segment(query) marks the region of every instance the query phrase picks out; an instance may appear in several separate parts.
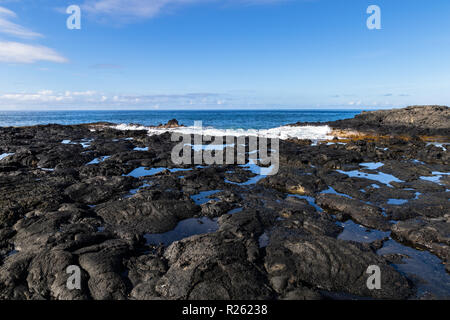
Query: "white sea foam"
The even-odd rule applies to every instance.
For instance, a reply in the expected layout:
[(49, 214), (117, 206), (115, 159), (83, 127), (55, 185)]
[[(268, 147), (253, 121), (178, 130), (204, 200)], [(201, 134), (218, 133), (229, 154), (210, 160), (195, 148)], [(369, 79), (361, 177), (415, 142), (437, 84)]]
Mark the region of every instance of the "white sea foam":
[(173, 128), (156, 128), (137, 125), (120, 124), (112, 127), (112, 128), (120, 130), (147, 130), (149, 135), (159, 135), (168, 132), (175, 132), (185, 134), (199, 134), (213, 136), (257, 136), (269, 138), (278, 138), (284, 140), (292, 138), (318, 140), (322, 140), (331, 139), (331, 128), (325, 125), (321, 126), (300, 126), (294, 127), (288, 126), (284, 126), (268, 129), (257, 130), (255, 129), (219, 129), (211, 127), (194, 127), (196, 126)]

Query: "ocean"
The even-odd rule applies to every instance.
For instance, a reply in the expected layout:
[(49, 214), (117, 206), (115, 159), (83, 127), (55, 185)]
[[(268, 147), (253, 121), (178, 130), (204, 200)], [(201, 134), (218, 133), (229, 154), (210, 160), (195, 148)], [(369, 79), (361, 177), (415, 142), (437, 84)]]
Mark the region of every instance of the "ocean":
[(150, 111), (0, 111), (0, 126), (28, 126), (42, 124), (78, 124), (104, 121), (123, 125), (132, 123), (147, 126), (154, 126), (167, 123), (170, 119), (177, 119), (179, 123), (189, 127), (194, 125), (194, 121), (202, 121), (203, 127), (219, 129), (241, 129), (245, 130), (254, 129), (258, 130), (275, 128), (300, 121), (305, 122), (323, 122), (351, 118), (360, 113), (363, 110), (278, 110), (274, 111), (268, 110), (216, 110), (200, 111), (188, 110), (155, 111)]

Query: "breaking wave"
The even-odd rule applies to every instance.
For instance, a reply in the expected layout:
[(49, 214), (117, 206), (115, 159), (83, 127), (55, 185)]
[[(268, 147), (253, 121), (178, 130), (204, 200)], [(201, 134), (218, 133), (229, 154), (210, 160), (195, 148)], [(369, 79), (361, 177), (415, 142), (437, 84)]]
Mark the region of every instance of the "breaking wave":
[(255, 129), (219, 129), (212, 127), (197, 127), (193, 126), (173, 128), (159, 128), (128, 124), (121, 124), (111, 127), (120, 130), (147, 130), (149, 135), (159, 135), (168, 132), (175, 132), (185, 134), (197, 134), (215, 136), (259, 136), (269, 138), (278, 138), (284, 140), (294, 138), (301, 139), (322, 140), (331, 139), (331, 129), (328, 125), (318, 126), (284, 126), (268, 129), (263, 129), (259, 130)]

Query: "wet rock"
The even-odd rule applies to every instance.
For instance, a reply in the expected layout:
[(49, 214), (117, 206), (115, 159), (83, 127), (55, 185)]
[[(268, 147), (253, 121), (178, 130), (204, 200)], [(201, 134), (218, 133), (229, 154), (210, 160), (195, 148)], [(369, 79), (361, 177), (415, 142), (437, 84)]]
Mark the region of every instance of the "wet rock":
[(343, 196), (332, 194), (321, 194), (316, 199), (317, 204), (323, 208), (328, 210), (333, 213), (338, 213), (344, 221), (350, 218), (356, 222), (367, 227), (385, 231), (390, 229), (390, 225), (386, 218), (382, 216), (380, 208), (369, 204), (364, 203), (358, 200), (350, 199)]
[(261, 182), (265, 185), (281, 191), (286, 192), (293, 194), (306, 195), (313, 195), (319, 191), (324, 189), (328, 186), (319, 178), (313, 175), (303, 172), (299, 169), (287, 168), (281, 168), (278, 174), (276, 175), (269, 176)]
[(172, 119), (167, 122), (167, 123), (163, 125), (164, 124), (160, 124), (156, 127), (159, 128), (171, 128), (184, 127), (184, 126), (179, 124), (179, 123), (176, 119)]
[(240, 168), (238, 168), (234, 170), (225, 172), (225, 177), (227, 181), (238, 184), (242, 184), (246, 182), (251, 178), (256, 176), (257, 175), (251, 172), (252, 171), (245, 170), (239, 167)]
[(100, 205), (95, 208), (96, 213), (104, 219), (107, 224), (114, 228), (133, 230), (136, 234), (151, 233), (161, 233), (166, 232), (174, 228), (179, 220), (192, 217), (201, 209), (193, 203), (191, 199), (179, 192), (173, 191), (162, 192), (155, 190), (150, 190), (146, 192), (140, 192), (133, 197)]
[(0, 267), (0, 298), (4, 300), (20, 300), (29, 299), (33, 296), (28, 289), (28, 285), (26, 280), (28, 268), (33, 257), (33, 254), (29, 253), (19, 253), (9, 256)]
[(255, 238), (263, 233), (264, 229), (264, 226), (261, 220), (258, 212), (253, 210), (246, 210), (230, 215), (224, 215), (220, 217), (218, 221), (220, 228), (219, 230), (226, 233), (230, 233), (234, 236), (240, 238)]
[(59, 231), (62, 225), (70, 223), (71, 219), (76, 220), (76, 217), (70, 212), (55, 212), (51, 213), (48, 213), (42, 216), (34, 217), (20, 220), (14, 227), (16, 234), (13, 239), (16, 249), (22, 251), (28, 251), (32, 252), (38, 250), (55, 246), (62, 235)]
[(39, 160), (36, 156), (30, 149), (26, 148), (21, 148), (14, 153), (14, 154), (7, 158), (2, 160), (2, 165), (9, 165), (19, 167), (36, 167)]
[(68, 266), (78, 264), (75, 258), (71, 253), (61, 250), (50, 250), (48, 251), (44, 251), (35, 256), (29, 266), (27, 280), (29, 291), (33, 294), (47, 299), (68, 300), (85, 300), (89, 298), (86, 286), (87, 276), (85, 272), (81, 273), (81, 279), (82, 289), (70, 290), (67, 287), (67, 281), (70, 275), (66, 271)]
[(386, 254), (381, 256), (391, 264), (402, 264), (406, 263), (402, 260), (405, 259), (410, 258), (410, 257), (404, 254)]
[(54, 168), (58, 165), (65, 164), (66, 167), (76, 167), (81, 165), (87, 160), (83, 156), (79, 156), (74, 159), (74, 154), (80, 154), (83, 149), (81, 145), (77, 145), (67, 144), (68, 145), (61, 144), (45, 152), (36, 155), (38, 160), (37, 165), (40, 168)]
[(87, 204), (94, 205), (109, 199), (114, 195), (130, 189), (132, 188), (135, 179), (132, 177), (127, 177), (115, 176), (113, 177), (100, 176), (87, 179), (80, 183), (75, 184), (65, 189), (64, 194), (74, 201)]
[(450, 212), (450, 204), (445, 194), (442, 194), (442, 196), (430, 194), (426, 196), (422, 196), (417, 199), (411, 200), (404, 204), (399, 206), (390, 206), (386, 207), (386, 212), (391, 219), (396, 220), (404, 220), (416, 217), (421, 217), (436, 218), (443, 217), (446, 213)]
[(448, 219), (430, 219), (421, 217), (421, 218), (412, 219), (398, 222), (398, 223), (392, 226), (392, 236), (399, 240), (413, 245), (417, 247), (429, 250), (445, 261), (450, 261), (450, 225)]
[(340, 120), (330, 123), (333, 128), (350, 129), (355, 129), (359, 131), (375, 131), (379, 133), (391, 133), (416, 135), (420, 134), (425, 135), (436, 135), (449, 136), (450, 109), (445, 106), (413, 106), (402, 109), (382, 110), (377, 111), (364, 112), (356, 116), (352, 119)]
[(169, 270), (161, 279), (156, 286), (156, 290), (162, 297), (170, 299), (221, 299), (225, 300), (232, 299), (268, 299), (271, 295), (269, 287), (264, 284), (264, 276), (255, 266), (247, 260), (247, 249), (241, 241), (234, 239), (227, 239), (217, 234), (209, 234), (207, 235), (195, 236), (172, 244), (166, 251), (164, 255), (169, 264)]
[(74, 252), (78, 256), (80, 267), (84, 269), (89, 275), (88, 285), (92, 298), (99, 300), (124, 299), (127, 297), (127, 286), (126, 281), (120, 274), (125, 270), (123, 262), (131, 250), (128, 243), (122, 240), (109, 240), (100, 244), (80, 249)]
[(417, 180), (419, 177), (431, 175), (432, 172), (429, 167), (424, 165), (414, 164), (408, 162), (392, 161), (385, 161), (383, 166), (378, 169), (380, 171), (384, 173), (392, 175), (404, 181), (410, 181)]
[(333, 145), (333, 146), (322, 144), (312, 147), (291, 143), (283, 143), (280, 144), (280, 168), (291, 167), (310, 169), (312, 164), (316, 167), (320, 166), (329, 170), (332, 169), (340, 169), (346, 164), (359, 163), (363, 161), (361, 153), (351, 150), (346, 149), (346, 147), (341, 145)]
[(128, 276), (130, 280), (133, 287), (140, 285), (140, 288), (135, 290), (131, 294), (135, 298), (139, 299), (139, 295), (141, 297), (144, 291), (146, 296), (151, 292), (151, 296), (157, 296), (155, 289), (156, 283), (167, 270), (167, 265), (163, 258), (157, 255), (150, 254), (146, 254), (138, 257), (132, 257), (127, 263), (127, 267), (129, 271)]
[[(326, 181), (327, 185), (335, 190), (336, 192), (350, 196), (350, 197), (362, 200), (367, 200), (368, 192), (374, 183), (374, 181), (362, 178), (355, 178), (343, 177), (341, 174), (337, 175), (326, 173), (322, 178)], [(364, 190), (365, 192), (360, 191)]]
[(301, 287), (287, 292), (280, 297), (281, 300), (322, 300), (323, 298), (321, 294), (318, 291), (303, 287)]
[(316, 211), (306, 200), (293, 197), (288, 197), (285, 202), (280, 202), (281, 209), (275, 207), (279, 216), (277, 218), (277, 222), (271, 222), (271, 226), (276, 225), (291, 229), (301, 229), (309, 232), (313, 234), (324, 235), (336, 237), (344, 230), (336, 224), (336, 220), (326, 213)]
[(132, 142), (128, 140), (109, 140), (95, 139), (97, 140), (91, 142), (90, 147), (90, 149), (95, 150), (98, 154), (103, 155), (109, 155), (117, 153), (125, 152), (130, 151), (135, 148)]
[(151, 279), (144, 282), (137, 284), (133, 289), (130, 294), (131, 299), (138, 300), (163, 300), (158, 295), (155, 290), (155, 286), (157, 281), (157, 279)]
[(227, 192), (222, 192), (216, 193), (210, 196), (215, 199), (210, 200), (205, 203), (201, 204), (201, 216), (204, 216), (212, 218), (219, 217), (222, 215), (227, 213), (236, 207), (236, 202), (237, 204), (241, 200), (240, 196), (230, 191), (225, 191)]
[(366, 196), (363, 200), (371, 203), (376, 205), (380, 205), (385, 208), (387, 204), (393, 200), (400, 200), (403, 202), (407, 202), (412, 200), (419, 195), (413, 190), (398, 189), (392, 188), (386, 186), (382, 186), (382, 187), (370, 189), (372, 188), (367, 189), (365, 194)]
[(2, 195), (0, 199), (0, 226), (11, 226), (26, 213), (34, 210), (45, 211), (49, 211), (56, 210), (65, 200), (63, 195), (60, 189), (69, 185), (75, 181), (70, 177), (51, 177), (35, 178), (20, 176), (16, 177), (1, 178), (0, 191)]
[(15, 233), (15, 231), (11, 228), (3, 228), (1, 229), (0, 230), (0, 248), (3, 247), (7, 245), (9, 241)]
[(120, 176), (127, 173), (134, 168), (130, 165), (125, 165), (120, 163), (110, 162), (104, 162), (97, 165), (82, 166), (79, 170), (79, 174), (82, 179), (94, 178), (98, 176)]
[[(288, 278), (289, 285), (294, 288), (306, 285), (334, 292), (344, 292), (355, 295), (378, 298), (399, 299), (404, 299), (411, 296), (414, 292), (406, 279), (372, 251), (368, 250), (356, 243), (338, 240), (324, 236), (317, 236), (296, 230), (281, 228), (273, 231), (266, 251), (265, 266), (270, 278), (283, 276)], [(380, 267), (383, 276), (381, 290), (369, 290), (366, 283), (367, 279), (366, 271), (369, 265), (376, 265)]]

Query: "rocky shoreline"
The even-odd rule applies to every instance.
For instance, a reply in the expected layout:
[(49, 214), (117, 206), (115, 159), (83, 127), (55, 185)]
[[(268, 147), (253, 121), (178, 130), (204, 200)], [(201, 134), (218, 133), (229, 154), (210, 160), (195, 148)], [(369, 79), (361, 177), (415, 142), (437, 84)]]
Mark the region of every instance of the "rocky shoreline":
[[(448, 107), (428, 106), (364, 113), (352, 119), (327, 123), (338, 137), (332, 140), (318, 142), (293, 139), (280, 141), (280, 169), (277, 175), (258, 177), (249, 167), (236, 165), (210, 166), (197, 165), (178, 167), (171, 162), (171, 151), (175, 144), (168, 133), (149, 136), (146, 130), (115, 130), (106, 123), (68, 126), (56, 125), (0, 128), (0, 299), (338, 299), (361, 298), (388, 299), (450, 299), (450, 155), (449, 150), (450, 112)], [(69, 290), (66, 285), (68, 265), (80, 266), (82, 273), (82, 290)], [(368, 290), (366, 270), (372, 264), (381, 268), (382, 285), (380, 290)], [(172, 120), (165, 128), (174, 128), (180, 124)]]
[[(334, 135), (342, 137), (357, 137), (390, 136), (396, 136), (406, 139), (417, 138), (427, 141), (431, 141), (450, 142), (450, 108), (446, 106), (411, 106), (403, 109), (381, 110), (377, 111), (363, 112), (350, 119), (339, 120), (325, 123), (332, 127)], [(290, 126), (307, 125), (319, 125), (324, 123), (309, 123), (299, 122)]]

